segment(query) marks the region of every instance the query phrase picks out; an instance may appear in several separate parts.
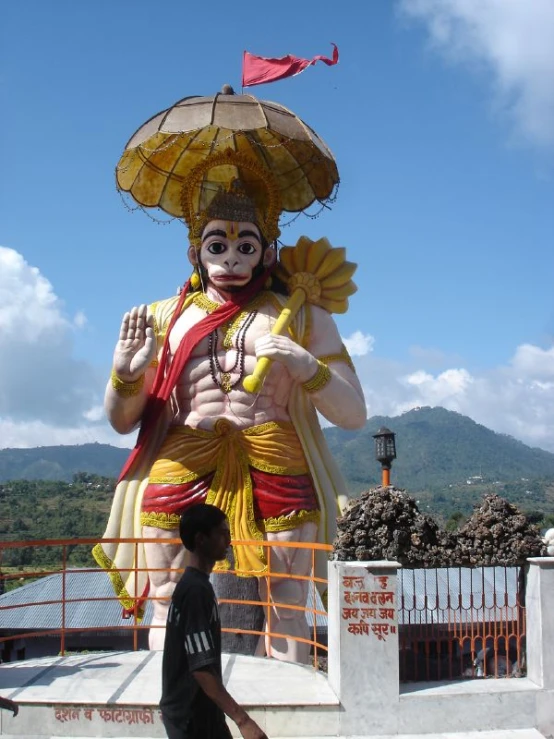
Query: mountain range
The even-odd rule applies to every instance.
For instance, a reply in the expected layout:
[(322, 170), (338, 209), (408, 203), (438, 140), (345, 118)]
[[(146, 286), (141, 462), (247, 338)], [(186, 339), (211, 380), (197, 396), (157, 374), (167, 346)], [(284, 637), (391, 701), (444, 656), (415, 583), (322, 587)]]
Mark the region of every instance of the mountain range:
[[(461, 485), (490, 485), (517, 481), (522, 482), (539, 479), (554, 482), (554, 454), (537, 448), (532, 448), (509, 436), (497, 433), (458, 413), (441, 408), (422, 407), (395, 417), (376, 416), (369, 418), (364, 428), (358, 431), (347, 431), (334, 427), (324, 429), (329, 446), (345, 477), (352, 495), (381, 481), (381, 468), (375, 457), (373, 434), (383, 425), (396, 433), (397, 458), (393, 464), (391, 482), (412, 492), (442, 490)], [(76, 473), (85, 472), (107, 477), (117, 477), (130, 451), (109, 445), (94, 443), (90, 444), (0, 450), (0, 482), (15, 479), (71, 480)]]
[(325, 430), (328, 443), (352, 489), (358, 492), (379, 480), (380, 466), (375, 462), (373, 434), (383, 425), (396, 433), (397, 458), (393, 464), (391, 481), (398, 486), (412, 491), (435, 490), (458, 484), (466, 484), (469, 479), (486, 483), (502, 482), (525, 479), (550, 478), (554, 481), (554, 454), (538, 448), (532, 448), (508, 435), (497, 433), (461, 414), (438, 407), (421, 407), (395, 417), (373, 416), (361, 431), (351, 432), (333, 427)]

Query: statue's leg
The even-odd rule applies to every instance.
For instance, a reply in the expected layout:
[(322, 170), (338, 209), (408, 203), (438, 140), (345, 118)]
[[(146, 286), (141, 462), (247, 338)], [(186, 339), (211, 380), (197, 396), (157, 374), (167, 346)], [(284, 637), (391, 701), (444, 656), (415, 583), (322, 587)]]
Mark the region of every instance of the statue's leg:
[[(270, 602), (272, 606), (266, 616), (266, 631), (277, 636), (265, 636), (266, 654), (283, 661), (305, 663), (309, 663), (310, 645), (303, 642), (296, 641), (295, 637), (310, 639), (310, 634), (305, 611), (286, 608), (282, 606), (291, 605), (305, 607), (310, 583), (306, 580), (298, 580), (291, 577), (271, 577), (270, 592)], [(309, 576), (312, 570), (312, 550), (278, 546), (282, 542), (314, 542), (317, 537), (317, 524), (308, 522), (297, 528), (289, 531), (266, 533), (266, 539), (273, 543), (268, 552), (270, 562), (271, 572), (294, 575)], [(260, 578), (260, 598), (267, 600), (267, 578)]]
[(145, 544), (146, 563), (149, 570), (150, 591), (148, 596), (163, 599), (153, 601), (153, 610), (152, 627), (149, 631), (149, 649), (154, 650), (163, 650), (167, 614), (172, 594), (185, 566), (186, 551), (182, 544), (166, 544), (163, 540), (179, 538), (179, 532), (178, 528), (166, 530), (148, 526), (144, 526), (142, 530), (144, 538), (158, 539), (159, 543), (149, 543)]

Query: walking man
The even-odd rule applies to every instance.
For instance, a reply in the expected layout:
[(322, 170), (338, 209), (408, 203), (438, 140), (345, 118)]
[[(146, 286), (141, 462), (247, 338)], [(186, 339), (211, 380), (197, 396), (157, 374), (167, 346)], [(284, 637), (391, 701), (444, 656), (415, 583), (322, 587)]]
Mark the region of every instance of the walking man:
[(179, 531), (184, 546), (188, 551), (188, 565), (173, 594), (167, 620), (162, 667), (162, 697), (160, 703), (163, 722), (169, 739), (231, 739), (231, 733), (225, 721), (225, 713), (236, 723), (244, 739), (267, 739), (266, 734), (235, 701), (223, 685), (221, 661), (221, 626), (216, 598), (208, 577), (217, 561), (224, 559), (231, 543), (230, 530), (226, 516), (219, 508), (205, 504), (199, 504), (188, 508), (181, 517)]

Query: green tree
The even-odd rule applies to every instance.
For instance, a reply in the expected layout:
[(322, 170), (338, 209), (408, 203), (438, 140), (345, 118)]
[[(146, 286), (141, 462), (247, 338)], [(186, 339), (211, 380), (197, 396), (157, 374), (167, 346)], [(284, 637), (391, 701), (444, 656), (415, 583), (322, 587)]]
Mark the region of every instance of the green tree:
[(542, 524), (545, 514), (541, 511), (537, 510), (532, 510), (528, 511), (524, 511), (524, 515), (525, 515), (529, 523), (538, 525)]
[(465, 519), (464, 514), (459, 511), (454, 511), (448, 519), (446, 523), (446, 531), (454, 531), (458, 529), (460, 525)]

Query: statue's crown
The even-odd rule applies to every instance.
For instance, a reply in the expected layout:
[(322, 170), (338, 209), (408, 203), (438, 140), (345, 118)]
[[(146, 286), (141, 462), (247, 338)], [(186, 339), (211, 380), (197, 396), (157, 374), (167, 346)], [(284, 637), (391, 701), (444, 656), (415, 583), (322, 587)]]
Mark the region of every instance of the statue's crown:
[(278, 185), (271, 171), (252, 158), (239, 152), (229, 149), (208, 157), (195, 167), (186, 178), (181, 191), (181, 204), (185, 220), (189, 228), (189, 237), (192, 244), (198, 246), (205, 226), (211, 220), (225, 220), (237, 222), (251, 222), (256, 224), (264, 238), (270, 243), (276, 240), (280, 233), (278, 223), (281, 212), (281, 200)]
[(252, 222), (256, 223), (258, 216), (254, 200), (248, 196), (243, 184), (237, 177), (229, 183), (227, 190), (223, 187), (221, 187), (211, 202), (206, 211), (210, 220), (214, 220), (218, 219), (237, 222)]

